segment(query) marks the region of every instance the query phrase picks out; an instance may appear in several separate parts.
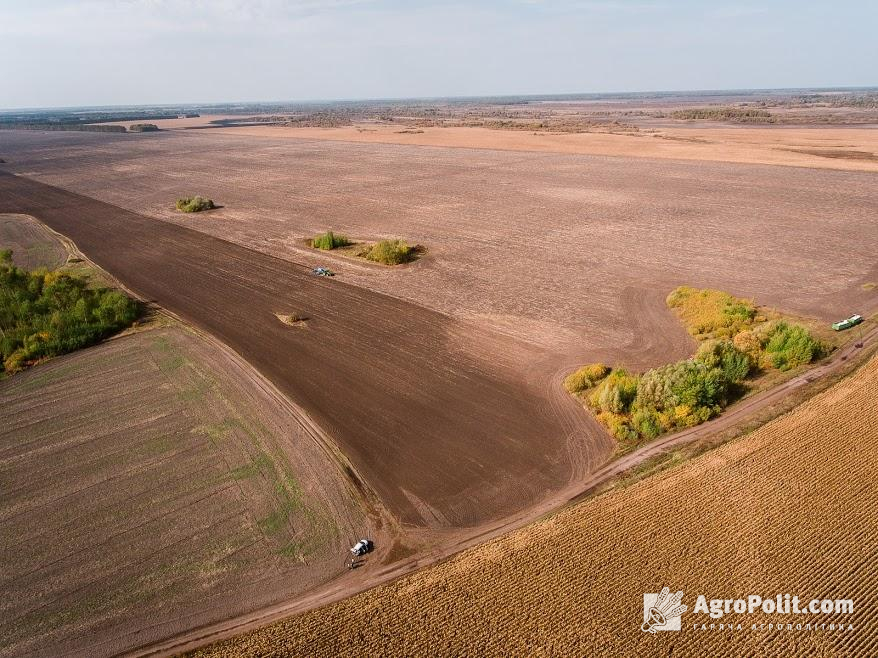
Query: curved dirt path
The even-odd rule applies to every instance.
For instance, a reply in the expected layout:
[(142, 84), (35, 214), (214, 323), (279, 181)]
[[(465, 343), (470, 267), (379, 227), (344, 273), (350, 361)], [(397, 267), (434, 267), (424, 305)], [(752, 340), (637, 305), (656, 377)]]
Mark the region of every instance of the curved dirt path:
[(462, 551), (528, 524), (578, 499), (639, 464), (674, 447), (709, 437), (741, 423), (815, 381), (841, 370), (878, 341), (878, 325), (863, 335), (859, 341), (852, 341), (812, 368), (778, 386), (748, 398), (731, 408), (718, 418), (696, 427), (663, 437), (621, 458), (610, 462), (526, 511), (493, 524), (486, 524), (480, 531), (449, 533), (434, 548), (380, 570), (366, 574), (354, 574), (352, 578), (341, 578), (292, 602), (271, 607), (209, 628), (198, 629), (176, 638), (132, 652), (130, 656), (159, 656), (172, 655), (210, 644), (287, 617), (337, 601), (436, 563)]

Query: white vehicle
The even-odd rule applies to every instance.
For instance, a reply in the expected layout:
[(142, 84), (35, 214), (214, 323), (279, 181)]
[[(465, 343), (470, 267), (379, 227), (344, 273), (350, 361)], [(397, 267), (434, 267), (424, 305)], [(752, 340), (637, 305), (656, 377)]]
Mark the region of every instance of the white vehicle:
[(360, 539), (350, 550), (351, 554), (355, 556), (361, 556), (369, 552), (373, 549), (373, 544), (371, 540), (367, 539)]

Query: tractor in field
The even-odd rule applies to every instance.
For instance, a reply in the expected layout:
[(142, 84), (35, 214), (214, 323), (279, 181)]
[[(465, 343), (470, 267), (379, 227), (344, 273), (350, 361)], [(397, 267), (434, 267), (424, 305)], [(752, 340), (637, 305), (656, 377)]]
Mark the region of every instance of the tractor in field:
[(313, 273), (318, 276), (332, 277), (336, 274), (329, 269), (324, 267), (317, 267), (313, 269)]

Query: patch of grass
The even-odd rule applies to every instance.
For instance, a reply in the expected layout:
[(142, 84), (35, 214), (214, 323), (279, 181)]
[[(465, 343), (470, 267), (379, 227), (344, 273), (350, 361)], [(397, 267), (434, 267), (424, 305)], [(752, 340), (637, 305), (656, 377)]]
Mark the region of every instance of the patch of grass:
[(178, 369), (186, 363), (186, 359), (178, 353), (177, 355), (173, 355), (158, 362), (158, 366), (161, 372), (168, 373)]
[(730, 338), (742, 330), (748, 329), (758, 320), (756, 307), (752, 300), (741, 299), (719, 290), (707, 289), (696, 289), (686, 286), (681, 286), (671, 292), (666, 301), (669, 307), (676, 310), (690, 334), (701, 340), (709, 338)]
[(229, 476), (234, 480), (240, 480), (254, 477), (263, 471), (262, 470), (271, 466), (272, 462), (271, 458), (265, 453), (261, 453), (258, 457), (248, 463), (233, 469), (229, 472)]
[(170, 451), (175, 445), (173, 436), (168, 435), (163, 435), (147, 441), (138, 449), (138, 453), (153, 456), (158, 455)]
[(179, 198), (176, 202), (176, 209), (182, 212), (189, 213), (199, 212), (216, 208), (216, 206), (212, 200), (201, 196)]
[(417, 253), (416, 247), (412, 247), (405, 240), (397, 239), (392, 240), (382, 240), (367, 248), (361, 255), (368, 260), (387, 265), (397, 265), (409, 262), (414, 259)]
[(298, 559), (296, 560), (303, 561), (308, 553), (307, 549), (304, 544), (300, 542), (292, 541), (285, 545), (276, 552), (283, 557)]
[(237, 419), (233, 418), (228, 418), (220, 422), (207, 425), (203, 425), (193, 429), (194, 432), (207, 436), (211, 442), (215, 442), (226, 437), (225, 436), (232, 430), (241, 426), (241, 422)]
[(211, 383), (202, 379), (195, 385), (181, 390), (177, 395), (179, 400), (187, 403), (201, 400), (211, 387)]
[(862, 284), (861, 288), (864, 290), (869, 291), (876, 289), (878, 286), (875, 282), (869, 282)]
[(340, 234), (336, 234), (330, 230), (314, 237), (311, 241), (311, 247), (323, 250), (332, 250), (341, 247), (349, 246), (353, 243), (347, 238), (349, 237)]

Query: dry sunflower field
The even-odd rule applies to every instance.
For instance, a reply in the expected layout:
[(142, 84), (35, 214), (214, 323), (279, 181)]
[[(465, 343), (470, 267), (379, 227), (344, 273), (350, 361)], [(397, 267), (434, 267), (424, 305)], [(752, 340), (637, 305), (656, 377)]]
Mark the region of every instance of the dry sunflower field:
[[(878, 356), (854, 374), (753, 433), (659, 475), (581, 503), (547, 519), (393, 583), (195, 652), (195, 656), (339, 656), (375, 651), (383, 655), (503, 656), (620, 655), (728, 656), (739, 655), (874, 655), (878, 650), (878, 621), (873, 612), (878, 601), (878, 490), (874, 483), (878, 437)], [(730, 614), (719, 620), (692, 611), (699, 593), (710, 599), (789, 594), (808, 600), (814, 598), (854, 599), (854, 614), (798, 615)], [(682, 631), (651, 634), (641, 632), (643, 592), (657, 592), (664, 586), (684, 592), (683, 601), (690, 609), (682, 615)], [(811, 630), (795, 630), (809, 623), (817, 626)]]

